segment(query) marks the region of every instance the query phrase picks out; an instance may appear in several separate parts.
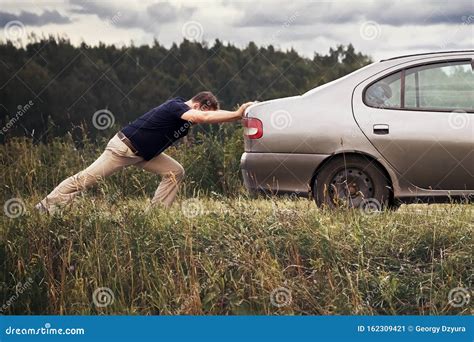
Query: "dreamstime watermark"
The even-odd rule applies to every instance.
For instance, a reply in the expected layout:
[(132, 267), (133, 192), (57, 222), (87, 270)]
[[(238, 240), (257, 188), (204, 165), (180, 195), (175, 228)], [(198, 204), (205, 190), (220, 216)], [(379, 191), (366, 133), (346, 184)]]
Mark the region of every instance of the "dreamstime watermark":
[(17, 328), (10, 326), (5, 329), (5, 334), (8, 335), (85, 335), (85, 328), (53, 328), (50, 323), (45, 323), (43, 327), (37, 328)]
[(194, 218), (196, 217), (204, 214), (204, 206), (202, 202), (197, 198), (190, 198), (192, 199), (187, 199), (182, 202), (181, 207), (182, 212), (185, 217), (190, 218)]
[(95, 289), (92, 296), (93, 302), (96, 307), (103, 308), (108, 306), (114, 303), (115, 297), (113, 292), (110, 288), (106, 287), (100, 287)]
[(449, 114), (448, 121), (450, 128), (457, 130), (465, 128), (468, 126), (469, 119), (468, 115), (465, 111), (461, 110), (454, 110)]
[(211, 209), (209, 209), (209, 206), (206, 206), (203, 201), (198, 198), (191, 198), (182, 201), (181, 206), (181, 210), (184, 216), (188, 218), (195, 218), (199, 216), (206, 215), (216, 214), (217, 215), (222, 215), (229, 214), (233, 212), (234, 208), (230, 207), (224, 202), (220, 202), (213, 204)]
[(177, 130), (174, 132), (174, 136), (177, 140), (178, 139), (183, 135), (186, 134), (188, 130), (191, 126), (191, 123), (189, 122), (187, 122)]
[(109, 128), (113, 126), (115, 122), (115, 118), (112, 112), (107, 109), (100, 109), (93, 114), (92, 118), (92, 122), (95, 128), (99, 130), (104, 130)]
[(110, 210), (96, 210), (98, 211), (93, 211), (88, 213), (87, 217), (84, 222), (88, 225), (93, 225), (98, 220), (120, 220), (124, 217), (122, 217), (122, 213), (120, 211)]
[(201, 41), (203, 36), (203, 28), (201, 24), (199, 22), (195, 21), (187, 21), (182, 27), (182, 34), (184, 38), (193, 41)]
[(289, 306), (292, 302), (292, 296), (291, 292), (288, 288), (284, 287), (278, 287), (273, 290), (270, 295), (270, 301), (272, 305), (278, 308)]
[(277, 39), (283, 31), (288, 29), (296, 20), (297, 18), (300, 14), (297, 12), (294, 13), (294, 14), (289, 17), (288, 18), (281, 26), (271, 37), (270, 41), (272, 42), (277, 40)]
[(26, 206), (22, 199), (20, 198), (11, 198), (4, 203), (4, 214), (8, 217), (14, 219), (19, 217), (25, 214), (26, 210)]
[(469, 304), (471, 296), (469, 289), (462, 287), (456, 287), (452, 289), (451, 289), (448, 294), (448, 303), (453, 307), (457, 308), (462, 307), (468, 304)]
[(359, 206), (359, 210), (365, 215), (372, 216), (381, 213), (382, 207), (381, 203), (376, 199), (372, 198), (367, 198), (369, 199), (364, 199), (360, 204)]
[(365, 21), (367, 22), (363, 22), (360, 26), (359, 32), (362, 39), (367, 40), (374, 40), (378, 38), (381, 34), (381, 28), (379, 24), (377, 22), (373, 21)]
[(461, 18), (463, 26), (464, 25), (469, 25), (474, 23), (474, 15), (471, 15), (467, 16), (462, 16)]
[[(192, 303), (193, 299), (193, 297), (191, 296), (187, 298), (186, 298), (179, 308), (177, 312), (176, 310), (176, 314), (180, 314)], [(199, 295), (202, 291), (211, 285), (211, 278), (207, 278), (206, 281), (199, 285), (197, 293), (198, 291)]]
[[(273, 215), (282, 216), (280, 215), (287, 216), (297, 216), (299, 212), (297, 208), (289, 208), (287, 204), (288, 203), (282, 203), (280, 208), (278, 204), (280, 202), (272, 200), (271, 201), (272, 213)], [(286, 200), (293, 201), (297, 201), (300, 197), (298, 193), (294, 192), (291, 192), (293, 193), (282, 195), (284, 196), (280, 196), (281, 199)]]
[(367, 305), (372, 305), (375, 299), (379, 296), (381, 291), (380, 290), (379, 288), (375, 288), (374, 290), (368, 291), (365, 297), (365, 301)]
[(288, 128), (292, 125), (292, 118), (289, 112), (285, 110), (278, 110), (274, 112), (273, 112), (270, 117), (272, 127), (278, 130), (282, 130)]
[(439, 48), (446, 49), (451, 44), (455, 41), (457, 40), (457, 36), (460, 31), (462, 31), (463, 27), (466, 26), (472, 25), (474, 22), (474, 15), (471, 15), (467, 16), (463, 16), (462, 15), (460, 24), (454, 26), (454, 30), (452, 27), (449, 32), (450, 32), (449, 36), (445, 38), (441, 44), (439, 44)]
[(21, 21), (17, 20), (12, 20), (14, 21), (9, 21), (4, 27), (4, 34), (7, 39), (14, 40), (18, 39), (24, 36), (25, 34), (25, 29), (24, 25)]
[(107, 17), (106, 16), (105, 21), (108, 26), (113, 26), (117, 24), (122, 17), (122, 13), (119, 11), (118, 11), (111, 17)]
[(28, 289), (30, 288), (33, 283), (33, 278), (29, 277), (24, 284), (20, 283), (17, 284), (15, 288), (15, 294), (10, 297), (0, 308), (0, 313), (7, 311), (10, 306), (14, 304), (14, 303), (20, 296), (22, 294)]
[(34, 102), (31, 100), (26, 103), (26, 104), (17, 106), (17, 110), (15, 114), (5, 125), (0, 131), (0, 134), (4, 135), (9, 129), (13, 127), (16, 123), (30, 108), (34, 106)]

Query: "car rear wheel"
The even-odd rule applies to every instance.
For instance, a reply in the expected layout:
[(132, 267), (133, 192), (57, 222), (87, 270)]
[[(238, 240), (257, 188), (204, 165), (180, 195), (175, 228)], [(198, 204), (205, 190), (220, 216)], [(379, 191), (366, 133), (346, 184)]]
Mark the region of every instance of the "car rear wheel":
[(384, 172), (377, 164), (362, 156), (352, 156), (338, 157), (329, 161), (318, 173), (315, 178), (313, 185), (313, 195), (317, 205), (321, 207), (326, 206), (332, 208), (343, 207), (381, 210), (389, 205), (390, 195), (390, 182)]

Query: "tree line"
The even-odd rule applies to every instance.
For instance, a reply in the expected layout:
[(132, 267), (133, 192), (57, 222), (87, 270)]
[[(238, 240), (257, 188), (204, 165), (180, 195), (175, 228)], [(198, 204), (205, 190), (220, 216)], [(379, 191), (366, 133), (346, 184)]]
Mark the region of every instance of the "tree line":
[[(271, 46), (259, 47), (252, 41), (243, 49), (216, 39), (213, 43), (184, 41), (168, 48), (155, 41), (152, 45), (119, 47), (102, 43), (97, 46), (90, 46), (85, 43), (75, 46), (67, 38), (50, 36), (40, 38), (34, 37), (23, 47), (9, 41), (0, 42), (0, 143), (14, 136), (30, 136), (36, 141), (46, 141), (69, 133), (77, 137), (85, 135), (93, 139), (106, 135), (169, 98), (177, 96), (189, 98), (200, 90), (209, 90), (217, 94), (223, 108), (231, 108), (247, 100), (263, 100), (300, 94), (320, 85), (349, 73), (371, 62), (370, 56), (355, 51), (353, 45), (332, 47), (327, 54), (315, 53), (312, 59), (302, 56), (293, 49), (282, 51)], [(97, 112), (110, 114), (105, 123), (94, 122)], [(215, 128), (206, 126), (200, 129), (207, 133)]]

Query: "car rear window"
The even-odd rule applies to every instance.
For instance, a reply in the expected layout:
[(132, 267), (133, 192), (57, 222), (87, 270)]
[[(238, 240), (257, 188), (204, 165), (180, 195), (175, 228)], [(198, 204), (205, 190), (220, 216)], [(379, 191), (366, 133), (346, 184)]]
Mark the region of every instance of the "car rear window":
[(366, 104), (373, 107), (382, 108), (401, 108), (401, 96), (400, 92), (401, 86), (401, 72), (396, 73), (388, 76), (374, 83), (366, 89), (365, 94), (365, 100)]

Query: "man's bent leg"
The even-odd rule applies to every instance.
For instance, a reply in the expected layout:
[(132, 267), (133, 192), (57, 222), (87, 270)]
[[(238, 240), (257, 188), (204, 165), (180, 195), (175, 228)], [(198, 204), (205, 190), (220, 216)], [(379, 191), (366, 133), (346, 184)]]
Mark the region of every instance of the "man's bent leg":
[(100, 180), (110, 175), (124, 167), (133, 164), (143, 161), (143, 158), (134, 155), (127, 146), (120, 141), (117, 137), (113, 137), (109, 142), (105, 150), (100, 157), (84, 170), (66, 179), (62, 182), (47, 196), (41, 202), (44, 208), (51, 212), (57, 207), (68, 203), (74, 199), (80, 192), (95, 184)]
[(176, 196), (180, 185), (184, 177), (184, 169), (177, 161), (164, 153), (163, 152), (149, 161), (144, 161), (137, 164), (136, 165), (141, 167), (146, 170), (160, 175), (162, 176), (162, 180), (156, 190), (153, 198), (151, 202), (152, 205), (160, 203), (166, 207), (170, 207)]

